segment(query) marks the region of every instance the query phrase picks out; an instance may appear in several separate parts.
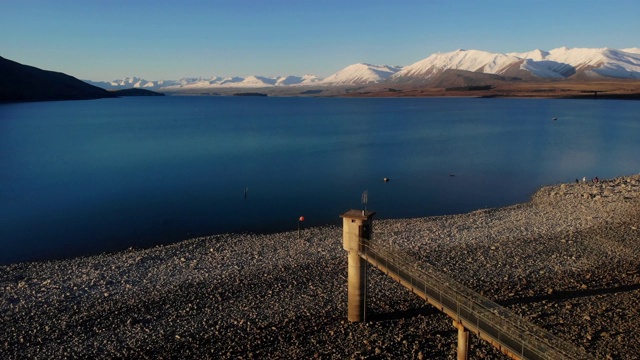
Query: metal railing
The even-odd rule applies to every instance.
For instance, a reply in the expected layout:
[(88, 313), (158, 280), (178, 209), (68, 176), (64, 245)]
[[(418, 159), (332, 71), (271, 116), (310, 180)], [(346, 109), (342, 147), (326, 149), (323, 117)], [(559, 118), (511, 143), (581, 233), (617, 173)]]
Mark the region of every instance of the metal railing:
[(359, 256), (389, 275), (397, 281), (441, 310), (468, 329), (513, 356), (523, 359), (594, 359), (581, 348), (562, 340), (541, 328), (525, 320), (516, 314), (464, 286), (427, 264), (419, 262), (406, 255), (381, 244), (361, 239)]

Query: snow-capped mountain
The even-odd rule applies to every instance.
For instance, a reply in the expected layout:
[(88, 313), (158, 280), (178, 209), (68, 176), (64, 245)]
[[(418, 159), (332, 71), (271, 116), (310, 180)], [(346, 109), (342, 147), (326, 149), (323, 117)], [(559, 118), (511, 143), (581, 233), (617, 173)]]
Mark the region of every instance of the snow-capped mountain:
[(276, 85), (277, 86), (300, 85), (312, 85), (320, 82), (322, 79), (314, 75), (307, 74), (302, 76), (284, 76), (277, 78)]
[(280, 86), (311, 85), (319, 82), (322, 80), (314, 75), (306, 75), (302, 76), (287, 76), (269, 77), (259, 76), (237, 77), (185, 78), (177, 80), (167, 80), (149, 81), (135, 77), (128, 77), (120, 80), (116, 80), (109, 82), (103, 82), (85, 81), (91, 84), (109, 90), (116, 90), (128, 88), (142, 88), (157, 91), (199, 90), (221, 88), (258, 88)]
[[(510, 54), (528, 60), (534, 61), (526, 63), (539, 67), (541, 64), (558, 64), (552, 67), (554, 72), (559, 73), (565, 77), (576, 75), (577, 76), (581, 75), (590, 78), (598, 77), (627, 78), (633, 79), (640, 78), (640, 49), (636, 48), (632, 48), (619, 50), (604, 48), (570, 48), (562, 47), (546, 52), (538, 50), (528, 53)], [(552, 77), (537, 74), (533, 73), (541, 77)]]
[(517, 57), (509, 55), (499, 54), (476, 50), (466, 50), (460, 49), (452, 52), (433, 54), (425, 59), (403, 68), (402, 70), (391, 76), (389, 80), (395, 82), (416, 82), (425, 81), (431, 79), (447, 70), (459, 70), (495, 74), (501, 74), (512, 68), (514, 63), (522, 62), (523, 60)]
[[(137, 77), (127, 77), (123, 79), (106, 82), (84, 81), (93, 85), (109, 90), (116, 90), (130, 88), (157, 88), (158, 84), (155, 82), (148, 81)], [(159, 81), (161, 84), (165, 81), (161, 80)]]
[[(590, 78), (603, 77), (636, 79), (640, 79), (640, 53), (635, 53), (627, 51), (604, 48), (599, 49), (579, 48), (571, 49), (564, 47), (550, 51), (544, 60), (551, 61), (572, 66), (575, 70), (576, 75), (582, 75)], [(629, 50), (634, 51), (634, 49)]]
[(398, 66), (390, 66), (384, 65), (380, 66), (363, 63), (357, 63), (349, 66), (326, 78), (322, 82), (323, 85), (350, 85), (365, 84), (378, 83), (386, 79), (401, 70), (402, 68)]
[(504, 54), (473, 50), (457, 50), (452, 52), (432, 55), (425, 59), (405, 67), (388, 79), (393, 82), (427, 82), (449, 70), (458, 70), (507, 76), (561, 79), (572, 77), (598, 78), (603, 77), (631, 79), (640, 79), (640, 49), (636, 48), (617, 50), (605, 48), (600, 49), (576, 48), (572, 49), (564, 47), (549, 51), (535, 50), (529, 52)]

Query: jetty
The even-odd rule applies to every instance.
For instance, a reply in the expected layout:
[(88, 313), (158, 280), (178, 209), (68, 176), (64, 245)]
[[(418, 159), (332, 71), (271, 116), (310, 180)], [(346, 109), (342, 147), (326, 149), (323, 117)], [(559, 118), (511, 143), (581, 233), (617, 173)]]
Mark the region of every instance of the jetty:
[(458, 331), (458, 360), (467, 360), (469, 351), (469, 334), (473, 333), (513, 359), (549, 360), (568, 359), (595, 359), (582, 349), (564, 341), (478, 293), (460, 284), (428, 264), (417, 262), (399, 251), (372, 241), (372, 220), (375, 212), (363, 210), (351, 210), (341, 215), (343, 222), (343, 247), (348, 253), (348, 320), (352, 322), (361, 322), (366, 320), (367, 279), (367, 263), (372, 265), (451, 318)]

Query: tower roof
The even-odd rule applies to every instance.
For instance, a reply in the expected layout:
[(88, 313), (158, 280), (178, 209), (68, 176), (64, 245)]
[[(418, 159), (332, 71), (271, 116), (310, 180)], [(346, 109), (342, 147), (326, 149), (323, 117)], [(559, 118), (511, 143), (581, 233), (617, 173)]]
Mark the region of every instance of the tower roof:
[(365, 220), (369, 219), (372, 217), (376, 214), (376, 212), (370, 211), (352, 209), (348, 211), (341, 215), (339, 217), (346, 218)]

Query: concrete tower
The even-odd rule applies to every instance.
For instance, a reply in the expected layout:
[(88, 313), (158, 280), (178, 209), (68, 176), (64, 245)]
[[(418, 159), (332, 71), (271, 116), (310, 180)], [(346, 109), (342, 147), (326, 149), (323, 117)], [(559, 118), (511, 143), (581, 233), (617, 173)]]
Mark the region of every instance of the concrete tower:
[(366, 261), (359, 256), (360, 244), (360, 240), (369, 240), (371, 235), (372, 223), (372, 218), (375, 214), (375, 212), (360, 210), (350, 210), (340, 216), (343, 218), (343, 247), (348, 253), (348, 320), (352, 322), (361, 322), (365, 320), (366, 297)]

